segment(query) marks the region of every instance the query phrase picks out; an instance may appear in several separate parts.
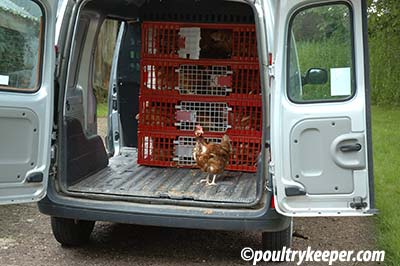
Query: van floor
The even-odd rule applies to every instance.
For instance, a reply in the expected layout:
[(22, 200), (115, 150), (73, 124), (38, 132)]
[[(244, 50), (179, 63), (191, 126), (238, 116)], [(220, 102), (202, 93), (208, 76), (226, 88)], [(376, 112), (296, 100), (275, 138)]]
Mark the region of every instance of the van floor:
[(207, 176), (198, 169), (168, 168), (141, 166), (137, 164), (137, 150), (134, 148), (124, 148), (121, 155), (111, 158), (108, 167), (93, 175), (82, 180), (67, 189), (73, 192), (80, 192), (123, 196), (121, 195), (140, 197), (180, 199), (202, 201), (237, 203), (253, 203), (256, 199), (256, 187), (257, 173), (251, 173), (227, 171), (217, 177), (215, 186), (210, 186), (199, 181)]

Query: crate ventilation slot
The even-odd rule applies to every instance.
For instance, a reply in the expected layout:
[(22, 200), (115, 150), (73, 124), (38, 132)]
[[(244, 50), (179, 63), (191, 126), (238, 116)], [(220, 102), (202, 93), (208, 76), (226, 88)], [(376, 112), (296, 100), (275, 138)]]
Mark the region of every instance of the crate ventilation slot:
[(233, 72), (229, 70), (227, 66), (216, 66), (204, 67), (197, 65), (182, 65), (179, 69), (175, 70), (178, 72), (179, 86), (175, 89), (179, 90), (179, 93), (183, 95), (197, 95), (220, 96), (226, 96), (230, 92), (232, 92), (232, 76)]

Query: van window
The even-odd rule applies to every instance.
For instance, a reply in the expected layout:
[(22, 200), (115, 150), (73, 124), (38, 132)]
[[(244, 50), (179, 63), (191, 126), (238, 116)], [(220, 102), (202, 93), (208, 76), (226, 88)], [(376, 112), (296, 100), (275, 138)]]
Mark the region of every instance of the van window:
[(308, 102), (317, 102), (342, 100), (350, 98), (354, 93), (353, 45), (352, 36), (352, 15), (350, 7), (346, 4), (331, 4), (308, 7), (300, 10), (295, 13), (290, 21), (288, 41), (288, 66), (287, 70), (288, 96), (292, 101), (301, 103)]
[(41, 41), (43, 21), (43, 14), (39, 5), (32, 1), (5, 0), (0, 2), (0, 90), (13, 90), (34, 91), (38, 88), (39, 82), (40, 63), (42, 51)]
[(93, 85), (98, 103), (107, 103), (109, 85), (111, 70), (113, 59), (114, 51), (116, 43), (119, 26), (119, 21), (111, 19), (107, 19), (102, 23), (96, 43), (95, 57), (94, 58)]
[(88, 18), (83, 17), (79, 19), (74, 39), (74, 44), (72, 52), (71, 61), (70, 65), (73, 66), (78, 66), (73, 68), (70, 74), (68, 81), (68, 88), (72, 88), (76, 87), (78, 80), (78, 72), (79, 74), (81, 56), (82, 56), (84, 42), (86, 37), (90, 22)]

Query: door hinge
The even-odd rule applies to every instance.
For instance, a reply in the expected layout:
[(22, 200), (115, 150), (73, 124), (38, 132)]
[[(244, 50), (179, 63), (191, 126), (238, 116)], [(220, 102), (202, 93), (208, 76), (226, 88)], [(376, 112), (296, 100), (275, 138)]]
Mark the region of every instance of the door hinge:
[(269, 181), (268, 179), (266, 182), (265, 189), (264, 187), (265, 191), (272, 192), (273, 192), (273, 189)]
[(118, 104), (117, 99), (113, 99), (112, 102), (112, 107), (113, 111), (117, 111), (118, 109)]
[(366, 201), (365, 203), (362, 197), (355, 197), (354, 199), (353, 197), (353, 202), (350, 203), (350, 207), (357, 210), (363, 209), (367, 207), (368, 205)]
[(52, 145), (51, 148), (50, 153), (52, 161), (54, 161), (56, 158), (56, 145)]
[(53, 131), (51, 135), (51, 139), (52, 141), (56, 141), (57, 139), (57, 133), (56, 129), (54, 130)]
[(115, 131), (114, 134), (114, 141), (119, 141), (120, 137), (120, 133), (117, 131)]
[(268, 65), (268, 73), (271, 78), (274, 78), (275, 76), (275, 64), (271, 64), (273, 65)]
[(273, 161), (270, 161), (268, 166), (269, 170), (269, 173), (273, 175), (275, 174), (275, 165)]
[(55, 77), (59, 77), (61, 65), (61, 53), (59, 49), (59, 46), (55, 46), (55, 53), (56, 57), (55, 64), (55, 68), (54, 73)]

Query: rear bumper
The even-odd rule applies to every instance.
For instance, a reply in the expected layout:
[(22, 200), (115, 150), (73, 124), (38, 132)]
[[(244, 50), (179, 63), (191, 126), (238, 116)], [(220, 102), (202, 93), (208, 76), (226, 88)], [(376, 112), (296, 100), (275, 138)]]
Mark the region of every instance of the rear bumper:
[[(105, 221), (121, 223), (167, 227), (199, 229), (212, 230), (243, 231), (281, 231), (289, 226), (291, 218), (280, 215), (275, 210), (266, 207), (258, 210), (242, 209), (232, 210), (232, 209), (208, 208), (190, 207), (167, 205), (140, 204), (124, 202), (116, 202), (92, 200), (64, 197), (52, 193), (51, 188), (48, 195), (38, 203), (39, 210), (45, 214), (51, 216), (82, 220)], [(265, 206), (269, 206), (269, 199), (266, 199)]]

